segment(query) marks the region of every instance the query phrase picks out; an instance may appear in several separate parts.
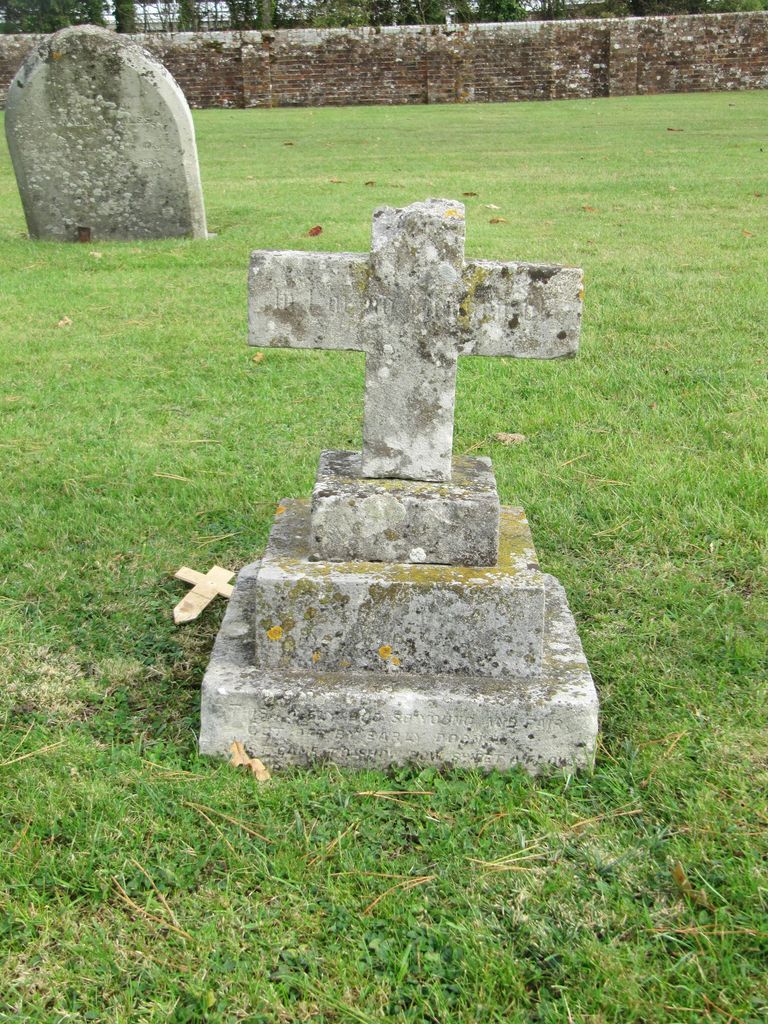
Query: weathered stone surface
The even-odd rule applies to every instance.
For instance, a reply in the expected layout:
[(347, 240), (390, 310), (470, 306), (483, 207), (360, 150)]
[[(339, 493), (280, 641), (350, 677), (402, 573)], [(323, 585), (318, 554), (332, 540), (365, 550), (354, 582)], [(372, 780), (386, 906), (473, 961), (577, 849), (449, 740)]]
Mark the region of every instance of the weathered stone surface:
[(259, 251), (252, 255), (250, 278), (250, 343), (257, 346), (362, 350), (367, 354), (362, 472), (365, 477), (442, 481), (450, 479), (457, 356), (461, 354), (551, 358), (573, 355), (578, 347), (583, 291), (581, 269), (560, 266), (464, 260), (464, 206), (452, 200), (433, 199), (401, 209), (383, 208), (374, 211), (371, 255)]
[(369, 256), (362, 253), (311, 253), (300, 251), (280, 251), (258, 250), (251, 254), (249, 278), (249, 345), (311, 349), (363, 350), (364, 345), (360, 332), (365, 311)]
[(286, 671), (313, 670), (321, 673), (342, 670), (460, 673), (494, 677), (535, 674), (541, 666), (544, 590), (527, 524), (520, 510), (507, 510), (501, 522), (498, 566), (482, 567), (353, 561), (333, 562), (312, 560), (309, 504), (304, 501), (286, 501), (281, 504), (260, 569), (254, 607), (256, 664), (267, 668)]
[(454, 457), (450, 482), (444, 483), (390, 479), (370, 479), (362, 476), (360, 452), (326, 451), (322, 454), (312, 498), (311, 541), (313, 549), (321, 559), (336, 561), (351, 560), (493, 566), (498, 558), (499, 502), (494, 475), (489, 458)]
[(242, 570), (225, 616), (203, 684), (200, 748), (202, 754), (225, 756), (233, 740), (241, 740), (249, 752), (263, 759), (271, 767), (327, 761), (356, 768), (416, 762), (435, 765), (505, 770), (519, 764), (534, 774), (557, 767), (573, 769), (590, 765), (594, 757), (598, 720), (597, 696), (562, 587), (552, 576), (542, 576), (546, 596), (542, 672), (536, 677), (447, 675), (440, 672), (405, 673), (385, 667), (376, 671), (267, 668), (259, 662), (254, 648), (253, 607), (259, 588), (259, 562)]
[(398, 210), (386, 208), (375, 211), (365, 321), (366, 343), (366, 372), (362, 469), (367, 477), (390, 477), (440, 481), (450, 479), (460, 304), (464, 292), (462, 276), (465, 228), (464, 207), (449, 200), (433, 200)]
[(91, 26), (76, 26), (43, 39), (14, 78), (7, 97), (6, 133), (31, 238), (65, 241), (120, 240), (187, 236), (206, 238), (206, 226), (193, 125), (185, 98), (167, 70), (142, 48), (109, 31)]

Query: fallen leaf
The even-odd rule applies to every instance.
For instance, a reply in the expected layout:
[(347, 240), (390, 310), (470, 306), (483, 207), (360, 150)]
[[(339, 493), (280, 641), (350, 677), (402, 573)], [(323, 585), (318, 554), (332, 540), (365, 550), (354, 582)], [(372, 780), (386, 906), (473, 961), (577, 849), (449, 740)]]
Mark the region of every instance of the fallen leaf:
[(323, 230), (322, 226), (316, 225), (309, 229), (307, 234), (311, 237), (315, 237), (321, 234)]
[(271, 777), (270, 773), (262, 761), (255, 757), (249, 757), (241, 741), (233, 741), (230, 748), (231, 757), (230, 764), (234, 767), (244, 767), (250, 770), (256, 779), (260, 782), (268, 781)]
[(668, 126), (667, 131), (672, 132), (682, 132), (685, 130), (684, 129), (669, 127)]
[(478, 193), (473, 191), (467, 191), (462, 193), (463, 196), (468, 197), (474, 197), (478, 196)]
[(699, 890), (695, 889), (688, 878), (684, 868), (681, 862), (677, 860), (672, 867), (671, 872), (673, 880), (681, 892), (695, 903), (712, 911), (713, 907), (707, 895)]
[(763, 193), (759, 192), (755, 192), (753, 193), (755, 197), (760, 198), (763, 196)]
[(489, 223), (493, 225), (494, 224), (507, 223), (506, 219), (502, 217), (494, 217), (489, 220)]
[(376, 181), (374, 180), (368, 180), (364, 182), (365, 186), (367, 186), (371, 187), (376, 185)]
[(252, 362), (256, 364), (261, 363), (264, 359), (264, 352), (257, 352), (252, 358)]
[(582, 208), (585, 212), (597, 212), (595, 207), (588, 205), (583, 205)]
[(330, 181), (328, 182), (336, 184), (339, 183), (344, 183), (342, 179), (334, 178), (332, 178), (328, 180)]
[(286, 141), (282, 144), (285, 146), (293, 146), (294, 144), (294, 142), (290, 141)]
[(514, 445), (524, 443), (527, 439), (525, 435), (518, 433), (512, 433), (500, 432), (493, 435), (496, 440), (505, 445)]
[(753, 233), (743, 228), (742, 232), (743, 236), (748, 237), (753, 237)]
[(100, 252), (96, 251), (92, 251), (88, 254), (95, 259), (101, 259), (104, 255)]
[(500, 207), (494, 204), (488, 203), (490, 204), (483, 204), (485, 208), (492, 210), (496, 210), (500, 209)]
[(59, 328), (63, 328), (71, 326), (73, 321), (67, 316), (63, 316), (58, 322), (57, 325)]

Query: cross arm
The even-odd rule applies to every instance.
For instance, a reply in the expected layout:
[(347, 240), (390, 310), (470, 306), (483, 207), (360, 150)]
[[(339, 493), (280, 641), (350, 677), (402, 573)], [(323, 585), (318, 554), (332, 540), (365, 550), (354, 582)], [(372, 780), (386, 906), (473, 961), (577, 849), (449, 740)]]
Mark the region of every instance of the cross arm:
[(218, 594), (225, 597), (230, 597), (235, 588), (228, 582), (235, 574), (230, 570), (215, 565), (206, 575), (186, 566), (182, 566), (175, 574), (175, 578), (194, 585), (206, 592), (210, 591), (211, 596)]
[(554, 358), (574, 355), (578, 349), (583, 295), (583, 273), (581, 269), (543, 264), (509, 263), (477, 260), (466, 262), (463, 277), (465, 292), (459, 309), (460, 354), (507, 356), (530, 358)]
[(262, 347), (312, 348), (361, 350), (360, 331), (365, 305), (369, 263), (368, 254), (257, 251), (252, 253), (249, 274), (249, 344)]

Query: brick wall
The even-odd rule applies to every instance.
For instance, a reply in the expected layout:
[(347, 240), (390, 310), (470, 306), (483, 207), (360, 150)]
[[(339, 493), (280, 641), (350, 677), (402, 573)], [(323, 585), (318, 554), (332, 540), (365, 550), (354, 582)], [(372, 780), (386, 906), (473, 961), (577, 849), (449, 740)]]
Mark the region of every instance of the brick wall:
[(4, 104), (7, 88), (16, 72), (23, 62), (28, 52), (32, 48), (38, 37), (29, 35), (0, 35), (0, 103)]
[[(483, 102), (679, 92), (768, 88), (768, 12), (659, 18), (384, 28), (279, 30), (270, 33), (244, 32), (153, 34), (134, 37), (163, 61), (178, 81), (192, 107), (240, 107)], [(0, 103), (16, 70), (37, 39), (33, 36), (0, 36)]]

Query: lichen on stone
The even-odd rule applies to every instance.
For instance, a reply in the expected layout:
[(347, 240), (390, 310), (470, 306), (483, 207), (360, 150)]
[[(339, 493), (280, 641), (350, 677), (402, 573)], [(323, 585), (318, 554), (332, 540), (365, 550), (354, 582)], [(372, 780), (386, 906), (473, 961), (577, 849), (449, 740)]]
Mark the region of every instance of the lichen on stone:
[(355, 279), (356, 285), (361, 294), (365, 295), (368, 290), (371, 277), (371, 266), (369, 260), (359, 264), (353, 265), (352, 270)]
[(457, 319), (459, 326), (462, 330), (469, 330), (476, 291), (487, 276), (487, 272), (484, 268), (476, 266), (470, 273), (465, 272), (464, 278), (464, 282), (466, 286), (466, 291), (459, 305), (459, 313)]

